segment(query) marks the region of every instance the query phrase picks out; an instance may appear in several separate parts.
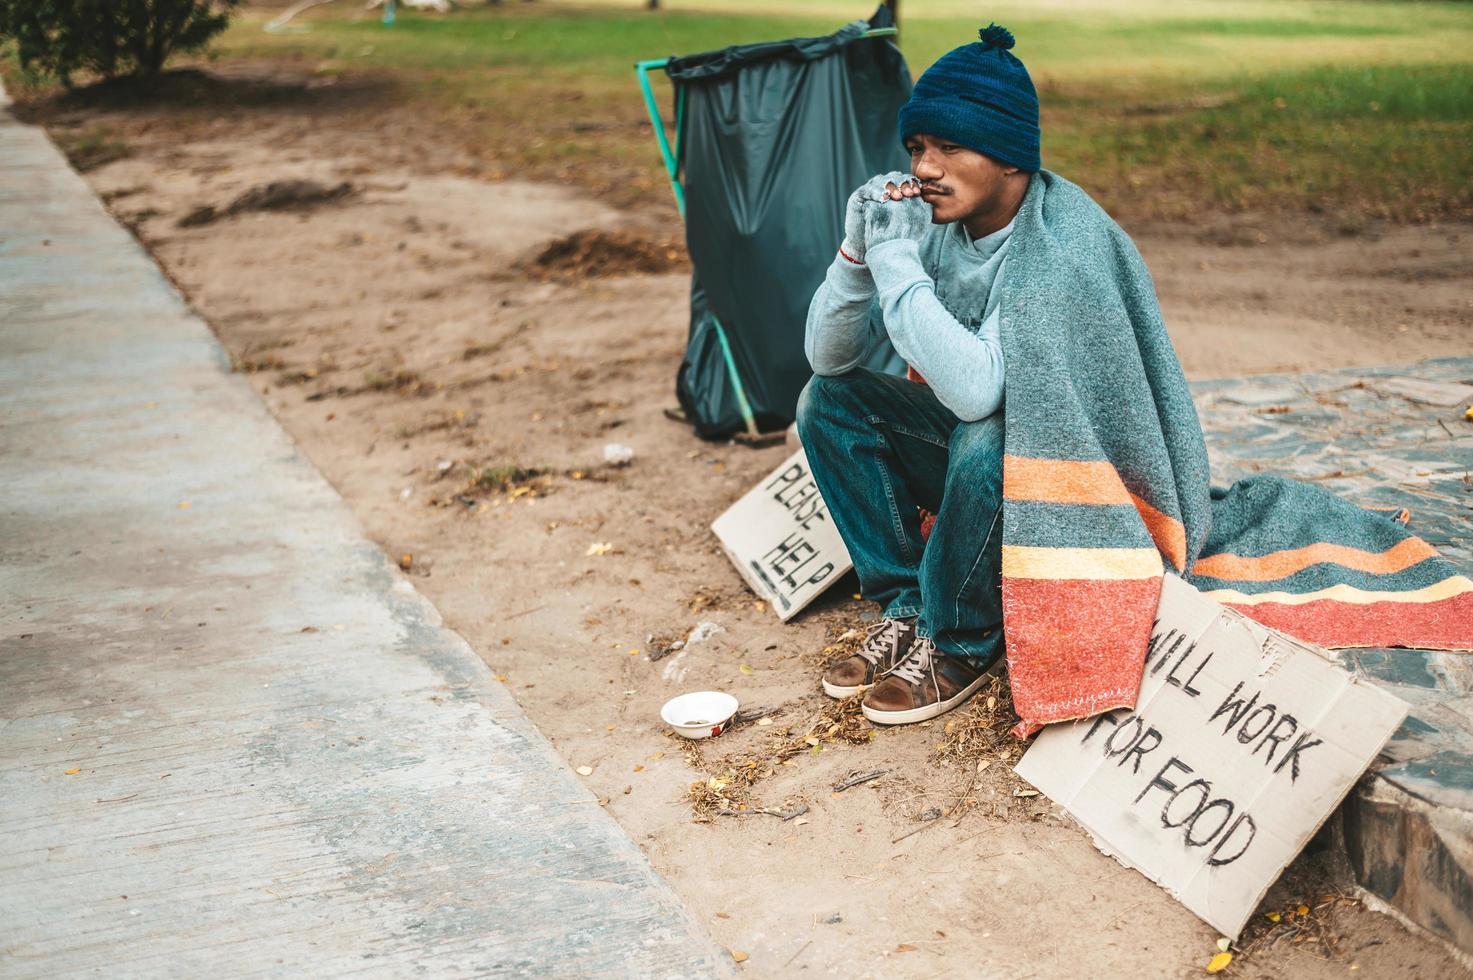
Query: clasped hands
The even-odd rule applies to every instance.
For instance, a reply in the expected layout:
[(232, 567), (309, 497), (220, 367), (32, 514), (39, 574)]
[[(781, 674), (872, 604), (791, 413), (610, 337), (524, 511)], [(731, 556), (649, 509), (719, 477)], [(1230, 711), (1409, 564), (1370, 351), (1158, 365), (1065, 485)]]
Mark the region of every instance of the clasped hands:
[(891, 172), (870, 179), (850, 196), (846, 208), (842, 249), (845, 255), (856, 261), (863, 261), (868, 250), (884, 242), (902, 239), (920, 240), (931, 221), (931, 207), (920, 198), (921, 186), (919, 180), (912, 175), (899, 172)]

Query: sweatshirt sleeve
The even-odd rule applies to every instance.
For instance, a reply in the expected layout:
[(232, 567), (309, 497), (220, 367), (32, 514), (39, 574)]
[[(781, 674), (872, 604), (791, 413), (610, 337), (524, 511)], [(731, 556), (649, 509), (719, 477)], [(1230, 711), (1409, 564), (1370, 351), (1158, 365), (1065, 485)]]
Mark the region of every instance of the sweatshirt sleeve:
[(837, 255), (811, 302), (805, 328), (805, 352), (814, 373), (820, 375), (839, 375), (857, 367), (871, 350), (878, 335), (871, 323), (870, 312), (875, 296), (874, 284), (867, 266), (853, 263)]
[(940, 401), (963, 421), (976, 421), (995, 413), (1003, 402), (1004, 366), (1000, 340), (1000, 318), (996, 308), (975, 334), (956, 320), (937, 298), (934, 284), (920, 261), (916, 242), (896, 239), (870, 248), (865, 256), (882, 305), (885, 328), (896, 351), (927, 380)]

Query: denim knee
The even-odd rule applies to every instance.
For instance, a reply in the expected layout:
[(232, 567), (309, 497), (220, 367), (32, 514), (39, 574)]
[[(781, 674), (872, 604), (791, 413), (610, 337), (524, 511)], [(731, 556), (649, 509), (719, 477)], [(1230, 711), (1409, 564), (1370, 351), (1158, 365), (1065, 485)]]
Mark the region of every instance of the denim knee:
[(980, 478), (1001, 485), (1004, 449), (1004, 430), (1002, 413), (996, 413), (980, 420), (960, 423), (953, 432), (950, 441), (950, 471), (963, 471), (971, 474), (973, 479)]
[(852, 389), (856, 375), (851, 372), (841, 375), (813, 375), (800, 394), (796, 412), (796, 419), (800, 440), (807, 442), (807, 436), (821, 420), (832, 420), (844, 411), (843, 407), (849, 400), (845, 394)]
[(808, 382), (800, 393), (797, 405), (795, 419), (800, 441), (807, 443), (808, 436), (822, 411), (820, 404), (824, 397), (820, 391), (822, 377), (815, 375)]

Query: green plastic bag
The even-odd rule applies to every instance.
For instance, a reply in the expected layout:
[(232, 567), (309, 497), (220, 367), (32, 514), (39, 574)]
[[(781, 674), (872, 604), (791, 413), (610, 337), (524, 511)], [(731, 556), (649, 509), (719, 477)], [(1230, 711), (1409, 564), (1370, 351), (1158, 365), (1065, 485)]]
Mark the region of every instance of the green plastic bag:
[[(889, 8), (882, 6), (868, 22), (858, 21), (829, 36), (734, 47), (670, 60), (665, 71), (685, 97), (680, 139), (688, 247), (694, 266), (688, 348), (677, 375), (677, 396), (699, 436), (718, 439), (748, 428), (742, 395), (759, 431), (780, 430), (793, 420), (798, 396), (812, 373), (802, 347), (808, 305), (841, 241), (845, 203), (851, 191), (876, 174), (909, 167), (896, 132), (896, 114), (912, 90), (909, 70), (890, 37), (861, 38), (866, 30), (894, 26)], [(865, 362), (873, 369), (903, 374), (904, 365), (886, 341)]]

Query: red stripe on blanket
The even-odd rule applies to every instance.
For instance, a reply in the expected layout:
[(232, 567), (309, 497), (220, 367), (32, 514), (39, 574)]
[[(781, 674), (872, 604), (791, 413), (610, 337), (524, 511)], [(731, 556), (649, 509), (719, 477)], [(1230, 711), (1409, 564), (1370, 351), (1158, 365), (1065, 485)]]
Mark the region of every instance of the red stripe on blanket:
[(1138, 694), (1144, 659), (1161, 588), (1161, 579), (1081, 580), (1041, 580), (1004, 577), (1002, 587), (1007, 655), (1015, 708), (1020, 716), (1020, 731), (1049, 723), (1088, 716), (1117, 707), (1132, 707)]
[(1231, 606), (1263, 624), (1308, 642), (1331, 648), (1396, 647), (1464, 651), (1473, 650), (1473, 593), (1465, 592), (1448, 598), (1431, 602), (1383, 602), (1360, 604), (1321, 600), (1300, 604), (1263, 603)]

